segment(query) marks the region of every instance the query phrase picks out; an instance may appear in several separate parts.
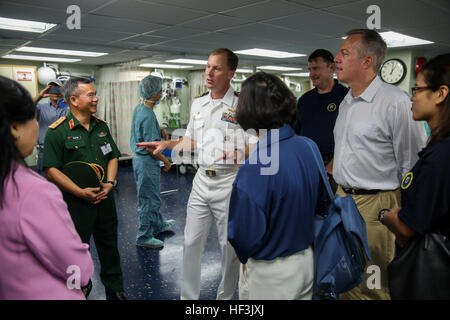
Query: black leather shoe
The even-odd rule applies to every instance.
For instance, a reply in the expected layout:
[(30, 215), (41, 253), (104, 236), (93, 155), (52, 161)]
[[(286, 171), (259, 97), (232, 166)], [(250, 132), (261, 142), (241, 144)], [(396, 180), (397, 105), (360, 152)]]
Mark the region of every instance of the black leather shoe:
[(106, 291), (106, 300), (128, 300), (128, 296), (125, 291), (113, 292)]

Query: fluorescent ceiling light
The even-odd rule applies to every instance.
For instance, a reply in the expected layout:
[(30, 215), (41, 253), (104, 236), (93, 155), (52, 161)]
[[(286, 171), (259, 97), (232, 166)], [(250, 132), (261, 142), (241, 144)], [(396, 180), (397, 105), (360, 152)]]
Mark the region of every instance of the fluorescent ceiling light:
[(435, 42), (433, 42), (413, 37), (390, 31), (389, 32), (385, 32), (379, 33), (386, 42), (388, 47), (396, 47), (411, 46), (420, 45), (431, 44)]
[(9, 59), (28, 60), (42, 61), (61, 62), (68, 62), (68, 63), (81, 61), (81, 59), (74, 59), (66, 58), (54, 57), (34, 56), (17, 55), (11, 54), (9, 54), (4, 56), (1, 58)]
[(237, 70), (236, 68), (236, 73), (253, 73), (253, 70), (251, 69), (244, 69), (238, 68)]
[(281, 66), (258, 66), (257, 69), (271, 70), (278, 71), (295, 71), (302, 70), (302, 68), (285, 67)]
[[(386, 43), (388, 48), (397, 47), (402, 47), (420, 45), (433, 44), (434, 42), (429, 41), (405, 35), (400, 33), (389, 31), (387, 32), (383, 32), (379, 33), (382, 38), (384, 39)], [(342, 39), (346, 39), (346, 37), (342, 37)]]
[(172, 60), (166, 60), (166, 62), (179, 63), (194, 64), (201, 65), (205, 65), (207, 64), (207, 60), (188, 59), (187, 59), (176, 59)]
[(26, 47), (21, 47), (17, 49), (15, 49), (15, 51), (26, 52), (41, 53), (48, 54), (69, 55), (74, 56), (95, 57), (103, 56), (109, 54), (107, 53), (96, 52), (84, 51), (68, 50), (58, 49), (48, 48), (32, 47), (24, 46)]
[(47, 31), (56, 26), (56, 24), (52, 24), (48, 23), (40, 22), (25, 20), (5, 18), (0, 17), (0, 29), (5, 29), (9, 30), (29, 32), (40, 33)]
[(294, 73), (288, 74), (286, 73), (282, 74), (286, 76), (301, 77), (309, 77), (309, 72), (304, 72), (302, 73)]
[(244, 50), (234, 51), (235, 53), (240, 54), (258, 56), (268, 57), (275, 58), (290, 58), (297, 57), (306, 56), (305, 54), (289, 53), (289, 52), (270, 50), (255, 48), (254, 49), (250, 49)]
[(192, 68), (192, 66), (180, 65), (162, 64), (154, 64), (148, 63), (150, 64), (143, 64), (139, 65), (140, 67), (157, 68), (178, 69), (181, 69)]

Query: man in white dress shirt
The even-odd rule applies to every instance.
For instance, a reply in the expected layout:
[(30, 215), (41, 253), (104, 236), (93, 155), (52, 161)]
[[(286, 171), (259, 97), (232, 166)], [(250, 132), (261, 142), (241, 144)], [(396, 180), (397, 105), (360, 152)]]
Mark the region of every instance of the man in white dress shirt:
[(418, 152), (425, 146), (426, 134), (423, 123), (413, 121), (409, 95), (396, 87), (385, 83), (376, 75), (384, 59), (386, 48), (385, 42), (376, 31), (363, 29), (349, 31), (335, 59), (338, 79), (349, 86), (350, 90), (341, 103), (334, 130), (335, 142), (333, 173), (334, 179), (339, 185), (337, 193), (340, 196), (352, 195), (366, 223), (369, 245), (372, 259), (366, 265), (366, 277), (360, 285), (352, 290), (341, 295), (339, 299), (390, 299), (388, 284), (387, 266), (394, 256), (394, 236), (378, 220), (378, 212), (384, 208), (401, 207), (400, 186), (403, 177), (413, 166), (418, 158)]
[[(228, 212), (232, 186), (238, 170), (238, 165), (235, 161), (239, 152), (243, 163), (242, 155), (248, 156), (249, 148), (249, 143), (254, 144), (258, 141), (256, 137), (245, 134), (235, 120), (235, 110), (238, 100), (238, 95), (233, 89), (230, 84), (238, 64), (238, 57), (229, 49), (221, 48), (215, 50), (210, 54), (205, 71), (206, 85), (210, 91), (195, 97), (191, 107), (190, 117), (185, 136), (178, 140), (136, 144), (142, 147), (152, 148), (156, 154), (164, 149), (187, 150), (197, 149), (199, 168), (195, 176), (187, 207), (187, 211), (183, 257), (183, 267), (181, 283), (181, 300), (194, 300), (199, 299), (202, 255), (213, 220), (215, 220), (222, 255), (221, 268), (222, 279), (217, 292), (217, 299), (229, 300), (233, 298), (239, 276), (239, 263), (233, 248), (228, 241)], [(219, 160), (226, 153), (231, 159)]]

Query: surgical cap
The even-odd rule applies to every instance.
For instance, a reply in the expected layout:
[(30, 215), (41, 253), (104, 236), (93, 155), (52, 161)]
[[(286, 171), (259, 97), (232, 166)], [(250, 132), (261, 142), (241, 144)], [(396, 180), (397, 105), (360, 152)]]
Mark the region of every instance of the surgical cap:
[(156, 77), (151, 75), (149, 75), (142, 79), (139, 85), (139, 91), (140, 97), (144, 99), (145, 100), (155, 96), (161, 91), (162, 87), (162, 80), (160, 77)]

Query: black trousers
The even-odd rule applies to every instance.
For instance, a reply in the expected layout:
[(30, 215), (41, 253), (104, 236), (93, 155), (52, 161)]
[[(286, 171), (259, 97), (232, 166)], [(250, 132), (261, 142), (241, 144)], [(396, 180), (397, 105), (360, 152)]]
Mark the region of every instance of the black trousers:
[(77, 231), (83, 243), (89, 244), (91, 236), (93, 236), (101, 266), (101, 270), (100, 274), (101, 280), (106, 290), (114, 292), (123, 291), (123, 279), (117, 241), (117, 229), (118, 221), (113, 193), (108, 194), (108, 198), (95, 205), (87, 201), (66, 192), (63, 192), (64, 199), (68, 205), (68, 209)]

